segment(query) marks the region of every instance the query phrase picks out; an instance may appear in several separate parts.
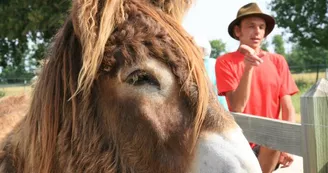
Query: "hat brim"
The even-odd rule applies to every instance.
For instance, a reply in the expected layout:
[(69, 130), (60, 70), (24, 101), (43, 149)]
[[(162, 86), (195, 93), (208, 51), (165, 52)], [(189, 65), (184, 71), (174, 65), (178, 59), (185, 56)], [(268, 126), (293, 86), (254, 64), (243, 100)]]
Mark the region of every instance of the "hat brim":
[(234, 34), (234, 26), (239, 23), (240, 23), (241, 20), (247, 17), (249, 17), (253, 16), (263, 18), (266, 23), (266, 30), (265, 37), (271, 33), (275, 25), (275, 21), (274, 18), (269, 15), (262, 13), (251, 13), (253, 14), (249, 14), (241, 16), (237, 18), (230, 23), (228, 27), (228, 32), (231, 37), (237, 40), (239, 40)]

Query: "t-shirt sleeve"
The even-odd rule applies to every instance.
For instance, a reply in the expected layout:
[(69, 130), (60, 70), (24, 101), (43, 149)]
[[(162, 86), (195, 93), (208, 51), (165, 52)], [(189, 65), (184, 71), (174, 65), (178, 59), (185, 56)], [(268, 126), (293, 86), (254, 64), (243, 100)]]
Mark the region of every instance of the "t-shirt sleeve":
[(217, 83), (218, 95), (225, 96), (227, 92), (235, 90), (238, 86), (238, 82), (231, 68), (230, 64), (220, 58), (218, 59), (217, 60), (215, 66), (216, 81)]
[(299, 91), (297, 86), (294, 80), (293, 79), (287, 63), (284, 57), (280, 56), (282, 57), (279, 57), (279, 61), (280, 61), (278, 69), (280, 69), (281, 84), (279, 96), (280, 98), (286, 95), (293, 95), (297, 93)]

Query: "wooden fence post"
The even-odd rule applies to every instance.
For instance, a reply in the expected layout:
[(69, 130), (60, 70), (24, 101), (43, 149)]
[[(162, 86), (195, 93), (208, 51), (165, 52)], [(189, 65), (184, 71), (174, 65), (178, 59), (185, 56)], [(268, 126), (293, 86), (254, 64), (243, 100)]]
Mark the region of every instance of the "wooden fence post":
[(302, 137), (303, 169), (305, 173), (319, 173), (328, 172), (328, 81), (325, 79), (320, 79), (314, 86), (301, 97), (301, 109)]

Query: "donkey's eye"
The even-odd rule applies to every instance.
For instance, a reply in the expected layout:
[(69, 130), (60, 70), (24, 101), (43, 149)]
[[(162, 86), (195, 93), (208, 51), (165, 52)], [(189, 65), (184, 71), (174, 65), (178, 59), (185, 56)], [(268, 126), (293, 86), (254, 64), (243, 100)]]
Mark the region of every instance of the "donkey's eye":
[(157, 79), (152, 75), (144, 71), (140, 70), (136, 70), (130, 74), (129, 75), (126, 80), (127, 83), (131, 85), (137, 86), (146, 85), (146, 84), (154, 86), (156, 86), (159, 90), (160, 86), (160, 85)]

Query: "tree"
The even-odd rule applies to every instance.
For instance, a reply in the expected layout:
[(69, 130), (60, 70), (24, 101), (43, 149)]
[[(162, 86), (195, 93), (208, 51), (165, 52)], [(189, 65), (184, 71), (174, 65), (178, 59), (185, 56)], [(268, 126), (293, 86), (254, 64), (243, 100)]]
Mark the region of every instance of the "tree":
[(272, 43), (274, 46), (274, 50), (275, 52), (284, 56), (285, 56), (285, 50), (284, 43), (283, 39), (281, 35), (275, 35), (273, 38)]
[(299, 1), (291, 0), (272, 0), (269, 6), (272, 12), (273, 10), (275, 19), (279, 27), (285, 28), (292, 33), (292, 37), (290, 37), (290, 41), (295, 43), (299, 43), (300, 46), (309, 48), (318, 47), (328, 50), (328, 14), (327, 16), (328, 8), (328, 0), (297, 0)]
[(0, 27), (0, 66), (5, 68), (9, 65), (16, 67), (21, 66), (23, 58), (29, 54), (31, 58), (35, 58), (38, 60), (43, 58), (45, 48), (59, 27), (63, 24), (70, 5), (71, 1), (63, 0), (52, 1), (48, 0), (32, 0), (28, 1), (22, 0), (2, 0), (0, 6)]
[(322, 48), (306, 48), (299, 45), (294, 45), (290, 54), (288, 54), (286, 58), (287, 58), (288, 63), (292, 66), (300, 66), (304, 68), (304, 70), (308, 67), (310, 66), (325, 65), (328, 61), (326, 60), (328, 56), (328, 51)]
[(215, 59), (223, 53), (226, 52), (226, 43), (225, 43), (220, 39), (216, 40), (211, 40), (210, 42), (212, 49), (211, 54), (211, 58), (214, 58)]
[[(0, 84), (3, 83), (13, 84), (16, 83), (22, 83), (29, 82), (30, 80), (34, 75), (34, 74), (25, 70), (24, 65), (24, 61), (22, 61), (19, 65), (15, 66), (11, 66), (11, 65), (4, 69), (0, 75)], [(1, 80), (2, 79), (4, 80)]]
[(310, 72), (316, 71), (317, 75), (316, 80), (317, 82), (319, 75), (319, 69), (325, 67), (327, 63), (328, 51), (320, 47), (314, 48), (309, 48), (303, 47), (299, 45), (295, 45), (292, 49), (291, 53), (286, 56), (289, 66), (290, 64), (291, 71), (297, 72), (306, 71), (312, 71)]
[(261, 45), (261, 49), (265, 51), (268, 51), (269, 43), (265, 40), (264, 40)]

